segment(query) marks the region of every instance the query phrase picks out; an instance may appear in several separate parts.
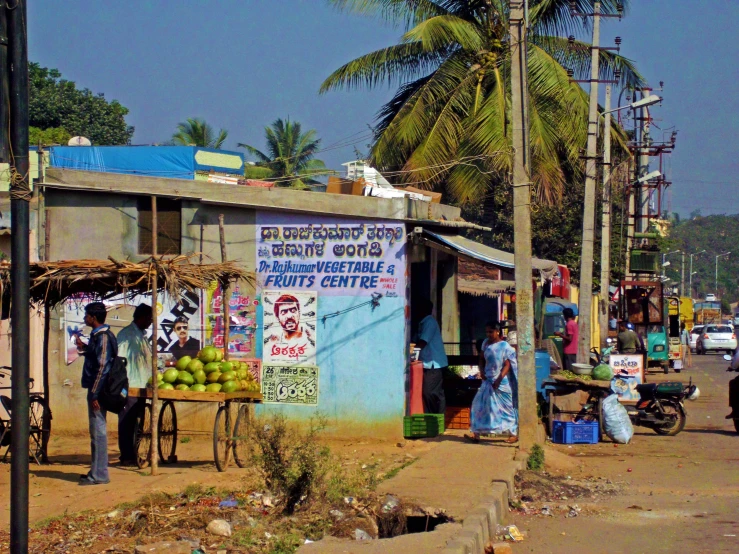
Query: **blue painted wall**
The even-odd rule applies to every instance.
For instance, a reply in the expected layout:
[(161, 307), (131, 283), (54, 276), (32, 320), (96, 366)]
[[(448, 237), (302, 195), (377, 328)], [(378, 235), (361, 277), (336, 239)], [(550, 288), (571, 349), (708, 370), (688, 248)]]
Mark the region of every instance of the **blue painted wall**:
[[(291, 418), (308, 418), (319, 412), (342, 423), (358, 424), (397, 423), (399, 430), (405, 406), (406, 345), (405, 334), (405, 298), (382, 298), (378, 307), (365, 306), (323, 321), (323, 316), (346, 310), (367, 302), (367, 297), (324, 296), (319, 298), (318, 320), (319, 340), (317, 347), (317, 364), (320, 368), (319, 387), (319, 403), (317, 407), (294, 406), (270, 404), (258, 407), (258, 411), (272, 412), (278, 408)], [(262, 358), (262, 309), (261, 304), (258, 316), (257, 357)]]

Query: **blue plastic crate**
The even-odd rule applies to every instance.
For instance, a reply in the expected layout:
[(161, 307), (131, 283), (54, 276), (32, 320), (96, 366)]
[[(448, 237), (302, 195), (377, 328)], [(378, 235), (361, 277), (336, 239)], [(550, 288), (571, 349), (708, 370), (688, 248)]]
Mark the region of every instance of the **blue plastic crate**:
[(559, 444), (595, 444), (599, 442), (599, 426), (598, 422), (585, 422), (553, 421), (552, 442)]

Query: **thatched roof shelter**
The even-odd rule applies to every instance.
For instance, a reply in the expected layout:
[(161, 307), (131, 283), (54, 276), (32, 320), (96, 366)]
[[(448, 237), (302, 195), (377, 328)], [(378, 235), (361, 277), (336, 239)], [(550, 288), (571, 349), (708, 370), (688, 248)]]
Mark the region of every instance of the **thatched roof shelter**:
[[(243, 280), (252, 285), (255, 281), (253, 273), (243, 270), (233, 262), (206, 264), (190, 263), (191, 255), (171, 258), (153, 257), (140, 262), (120, 261), (110, 258), (103, 260), (92, 260), (88, 259), (30, 263), (31, 283), (30, 294), (32, 304), (54, 307), (69, 299), (81, 294), (101, 300), (121, 295), (127, 298), (151, 293), (152, 279), (156, 274), (158, 291), (164, 292), (172, 298), (179, 298), (183, 292), (194, 292), (199, 289), (206, 289), (214, 282), (219, 282), (223, 285), (236, 280)], [(10, 262), (0, 262), (0, 294), (4, 301), (10, 297)]]

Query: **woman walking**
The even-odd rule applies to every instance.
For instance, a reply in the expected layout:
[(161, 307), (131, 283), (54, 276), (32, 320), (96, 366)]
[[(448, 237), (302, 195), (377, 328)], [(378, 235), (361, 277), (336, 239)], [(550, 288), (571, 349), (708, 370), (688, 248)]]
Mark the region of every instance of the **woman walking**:
[(505, 442), (514, 444), (518, 439), (518, 401), (516, 352), (502, 337), (500, 323), (492, 322), (486, 325), (486, 339), (482, 345), (479, 364), (481, 377), (483, 382), (472, 403), (471, 410), (471, 435), (464, 435), (469, 441), (479, 442), (480, 434), (496, 434), (509, 433), (510, 437)]

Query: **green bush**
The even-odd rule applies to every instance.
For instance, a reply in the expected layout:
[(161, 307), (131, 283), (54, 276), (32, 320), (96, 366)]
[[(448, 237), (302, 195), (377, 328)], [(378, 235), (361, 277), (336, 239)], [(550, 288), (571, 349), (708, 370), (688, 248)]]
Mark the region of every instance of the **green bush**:
[(283, 496), (285, 500), (285, 513), (292, 514), (299, 502), (309, 499), (311, 495), (320, 489), (325, 479), (330, 455), (329, 450), (318, 443), (318, 437), (326, 426), (326, 419), (321, 417), (311, 419), (307, 431), (288, 427), (285, 415), (276, 414), (270, 418), (256, 423), (251, 428), (254, 463), (262, 474), (266, 485), (272, 492)]
[(538, 444), (534, 444), (528, 457), (527, 462), (527, 467), (529, 470), (536, 471), (543, 469), (545, 460), (545, 453), (543, 448)]

